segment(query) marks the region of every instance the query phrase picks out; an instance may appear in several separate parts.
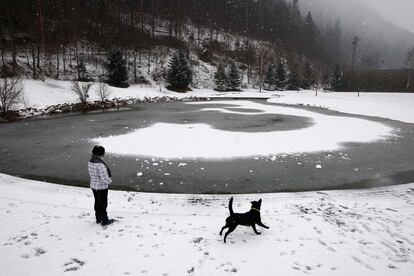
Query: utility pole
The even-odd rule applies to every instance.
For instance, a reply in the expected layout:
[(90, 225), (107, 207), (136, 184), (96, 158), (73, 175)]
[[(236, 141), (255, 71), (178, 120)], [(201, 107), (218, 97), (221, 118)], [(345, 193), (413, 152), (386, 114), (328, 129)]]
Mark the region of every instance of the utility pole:
[[(350, 91), (351, 87), (351, 83), (354, 77), (354, 70), (356, 55), (357, 49), (357, 45), (360, 40), (361, 40), (358, 36), (354, 36), (351, 43), (352, 45), (352, 52), (351, 69), (350, 78), (348, 88)], [(359, 88), (358, 90), (358, 98), (359, 96)]]
[(354, 69), (356, 55), (357, 45), (360, 40), (361, 40), (358, 36), (354, 36), (353, 40), (352, 41), (352, 56), (351, 71), (355, 70)]

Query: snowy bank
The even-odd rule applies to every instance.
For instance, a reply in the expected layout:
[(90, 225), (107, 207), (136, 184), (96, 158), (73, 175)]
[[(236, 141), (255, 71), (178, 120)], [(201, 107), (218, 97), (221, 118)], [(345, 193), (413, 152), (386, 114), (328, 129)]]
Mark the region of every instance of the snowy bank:
[(0, 258), (1, 262), (0, 275), (61, 275), (66, 272), (70, 275), (291, 275), (400, 275), (411, 275), (414, 268), (414, 184), (361, 190), (245, 195), (236, 195), (234, 209), (239, 212), (248, 211), (250, 200), (263, 198), (262, 219), (271, 229), (259, 229), (263, 235), (255, 235), (251, 229), (239, 226), (228, 238), (228, 243), (224, 244), (218, 233), (228, 213), (228, 195), (190, 195), (156, 194), (110, 191), (108, 212), (119, 221), (105, 229), (94, 223), (93, 198), (89, 189), (58, 185), (21, 179), (0, 174), (0, 218), (2, 222), (0, 229)]
[(321, 107), (345, 113), (356, 114), (379, 117), (410, 123), (414, 123), (414, 93), (360, 93), (360, 97), (357, 97), (357, 93), (349, 92), (319, 92), (317, 97), (314, 91), (305, 90), (298, 93), (291, 91), (276, 92), (282, 97), (269, 99), (268, 101), (272, 103), (279, 103), (297, 105), (307, 105)]
[[(50, 106), (55, 105), (68, 103), (71, 104), (78, 102), (78, 98), (71, 89), (72, 85), (71, 81), (63, 81), (51, 79), (46, 79), (45, 81), (31, 80), (27, 79), (23, 80), (24, 92), (24, 102), (19, 108), (31, 108), (44, 109)], [(247, 97), (268, 98), (274, 96), (278, 96), (274, 93), (259, 93), (255, 90), (247, 92), (235, 92), (223, 93), (208, 89), (198, 89), (185, 93), (179, 93), (168, 90), (163, 87), (161, 88), (152, 86), (132, 85), (131, 87), (125, 88), (110, 87), (111, 94), (109, 95), (109, 99), (140, 99), (160, 97), (174, 97), (178, 98), (197, 97)], [(92, 86), (89, 95), (89, 101), (95, 101), (99, 100), (98, 95), (94, 92), (95, 86)]]
[[(270, 98), (268, 102), (287, 104), (316, 106), (347, 113), (381, 117), (410, 123), (414, 123), (414, 93), (361, 93), (359, 98), (356, 93), (344, 92), (319, 92), (317, 97), (314, 91), (301, 91), (298, 93), (295, 91), (266, 91), (260, 92), (256, 89), (247, 89), (242, 92), (218, 92), (211, 89), (199, 89), (186, 93), (178, 93), (170, 91), (162, 87), (160, 92), (159, 87), (133, 85), (125, 89), (111, 87), (112, 92), (109, 98), (128, 99), (139, 99), (161, 97), (166, 96), (180, 98), (191, 97), (240, 98)], [(23, 80), (24, 87), (25, 101), (19, 108), (30, 108), (45, 109), (49, 106), (68, 103), (72, 104), (77, 102), (77, 98), (71, 90), (71, 82), (47, 79), (45, 81), (29, 80)], [(92, 89), (89, 100), (94, 101), (99, 99)]]

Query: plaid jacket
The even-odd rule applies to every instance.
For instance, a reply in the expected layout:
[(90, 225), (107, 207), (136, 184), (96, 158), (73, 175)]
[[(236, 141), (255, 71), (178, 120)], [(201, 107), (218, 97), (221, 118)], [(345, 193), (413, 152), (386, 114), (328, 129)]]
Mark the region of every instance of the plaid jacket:
[(90, 177), (90, 187), (95, 190), (101, 190), (108, 189), (109, 185), (112, 181), (110, 177), (108, 176), (108, 172), (104, 164), (100, 163), (96, 163), (88, 162), (88, 169)]

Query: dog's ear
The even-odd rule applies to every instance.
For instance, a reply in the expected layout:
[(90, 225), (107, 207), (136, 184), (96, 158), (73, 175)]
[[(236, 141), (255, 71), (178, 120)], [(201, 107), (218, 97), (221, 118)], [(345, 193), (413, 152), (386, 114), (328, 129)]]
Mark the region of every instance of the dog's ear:
[(251, 201), (251, 204), (254, 204), (254, 201)]
[(262, 201), (261, 197), (259, 200), (259, 203), (263, 202)]

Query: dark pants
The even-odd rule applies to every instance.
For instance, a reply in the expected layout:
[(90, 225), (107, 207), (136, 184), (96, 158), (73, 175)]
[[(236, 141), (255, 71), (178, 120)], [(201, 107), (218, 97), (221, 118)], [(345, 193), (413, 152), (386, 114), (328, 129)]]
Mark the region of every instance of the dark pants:
[(107, 213), (106, 211), (107, 207), (107, 203), (108, 189), (100, 190), (98, 190), (92, 189), (95, 201), (94, 206), (96, 221), (99, 222), (106, 222), (108, 219)]

